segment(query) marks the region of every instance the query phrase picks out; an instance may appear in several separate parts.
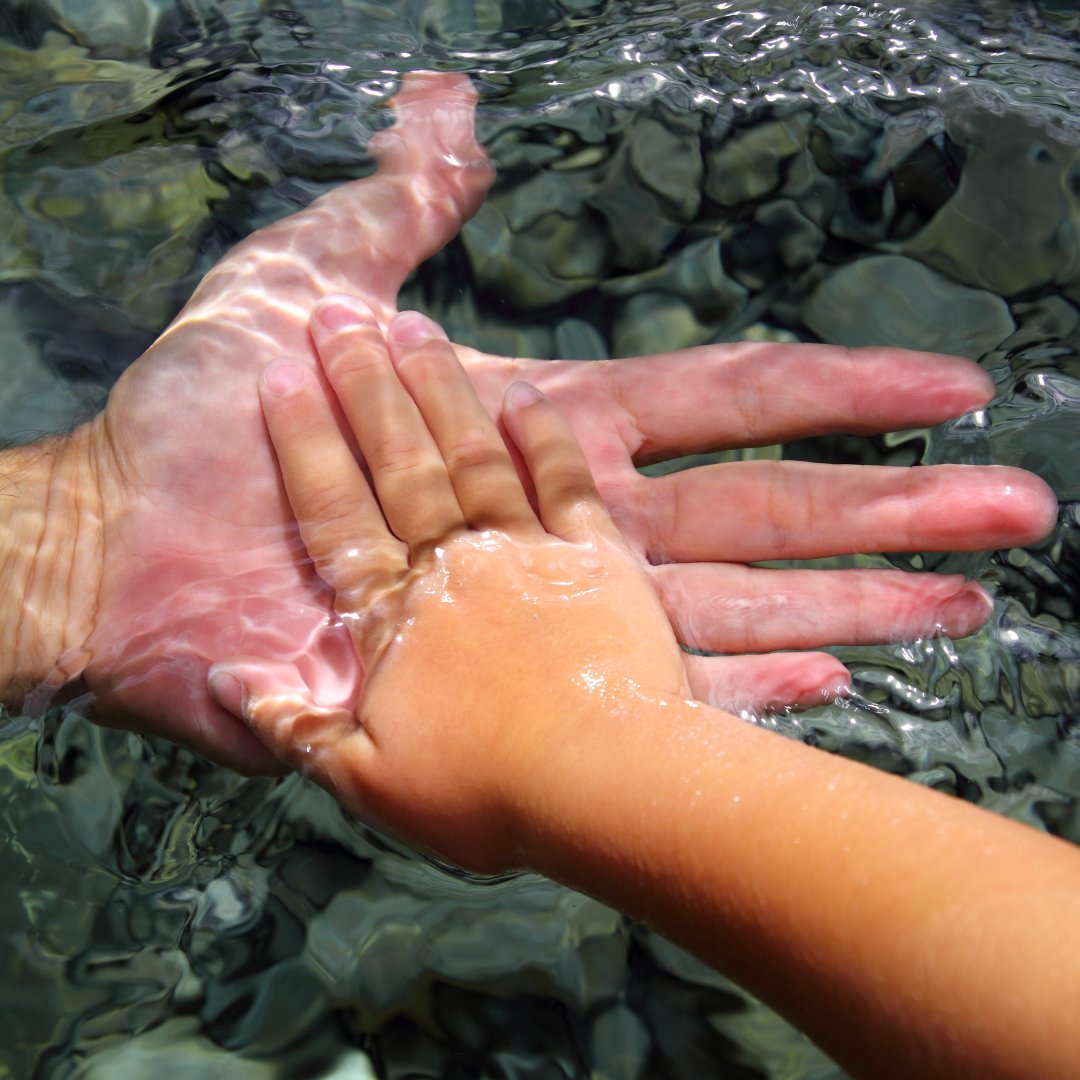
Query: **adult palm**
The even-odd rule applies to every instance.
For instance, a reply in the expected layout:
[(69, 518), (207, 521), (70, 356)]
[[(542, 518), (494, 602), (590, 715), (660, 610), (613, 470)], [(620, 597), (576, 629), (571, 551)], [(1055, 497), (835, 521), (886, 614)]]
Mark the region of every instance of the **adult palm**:
[[(100, 700), (99, 720), (163, 734), (248, 773), (276, 767), (262, 745), (207, 694), (206, 668), (218, 658), (245, 654), (296, 665), (318, 701), (352, 703), (362, 676), (349, 638), (334, 616), (333, 595), (312, 571), (289, 510), (259, 407), (256, 378), (265, 365), (284, 356), (318, 369), (306, 322), (317, 298), (338, 292), (363, 297), (385, 323), (407, 273), (449, 241), (479, 205), (493, 176), (473, 133), (474, 94), (463, 76), (409, 76), (395, 100), (396, 124), (373, 139), (376, 174), (338, 188), (301, 212), (254, 233), (210, 272), (167, 332), (118, 380), (105, 410), (80, 435), (101, 501), (100, 579), (80, 591), (96, 598), (84, 651), (83, 679)], [(945, 467), (909, 470), (756, 462), (719, 465), (654, 480), (639, 475), (633, 463), (712, 448), (760, 445), (825, 432), (872, 432), (937, 423), (985, 402), (992, 389), (983, 372), (966, 361), (899, 351), (743, 344), (708, 346), (678, 354), (603, 363), (547, 362), (493, 357), (462, 347), (458, 352), (492, 413), (510, 380), (527, 377), (564, 409), (583, 444), (601, 491), (628, 538), (654, 562), (653, 578), (681, 641), (729, 656), (686, 659), (697, 695), (729, 708), (806, 703), (847, 683), (843, 667), (827, 654), (762, 652), (912, 636), (940, 627), (953, 634), (969, 633), (989, 612), (985, 594), (958, 579), (887, 572), (778, 571), (746, 567), (749, 561), (881, 550), (968, 549), (1023, 543), (1048, 529), (1054, 505), (1041, 481), (1015, 470)]]

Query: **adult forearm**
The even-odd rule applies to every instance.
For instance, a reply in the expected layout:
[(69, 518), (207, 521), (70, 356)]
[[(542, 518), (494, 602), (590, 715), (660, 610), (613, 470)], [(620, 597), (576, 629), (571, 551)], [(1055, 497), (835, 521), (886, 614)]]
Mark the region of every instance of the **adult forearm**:
[(961, 802), (777, 736), (710, 710), (671, 704), (643, 724), (621, 724), (618, 740), (559, 756), (560, 780), (544, 779), (546, 793), (529, 808), (536, 842), (528, 853), (534, 867), (643, 919), (745, 985), (791, 1019), (856, 1075), (871, 1077), (1071, 1077), (1080, 1075), (1080, 1045), (1070, 1007), (1080, 975), (1080, 856), (1071, 846)]
[(3, 583), (3, 604), (0, 613), (0, 700), (16, 706), (30, 689), (43, 683), (60, 684), (78, 676), (87, 662), (82, 647), (91, 627), (101, 560), (101, 504), (92, 461), (90, 427), (86, 425), (70, 435), (0, 452), (0, 579)]

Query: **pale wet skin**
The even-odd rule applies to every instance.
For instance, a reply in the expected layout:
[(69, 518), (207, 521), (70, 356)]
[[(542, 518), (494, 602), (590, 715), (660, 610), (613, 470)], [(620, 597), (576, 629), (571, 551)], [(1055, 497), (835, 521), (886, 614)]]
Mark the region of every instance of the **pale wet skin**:
[[(318, 701), (329, 707), (354, 705), (361, 673), (348, 631), (334, 611), (332, 592), (312, 569), (285, 496), (255, 392), (259, 372), (280, 358), (317, 368), (306, 319), (318, 298), (340, 292), (363, 298), (383, 325), (393, 313), (399, 288), (410, 270), (444, 245), (477, 208), (494, 176), (473, 136), (474, 95), (464, 77), (410, 76), (395, 100), (396, 124), (373, 140), (376, 175), (338, 188), (303, 211), (254, 234), (210, 272), (177, 320), (116, 384), (104, 413), (74, 436), (97, 481), (88, 514), (101, 516), (101, 541), (87, 552), (73, 595), (95, 597), (94, 608), (71, 619), (75, 641), (59, 666), (60, 677), (81, 676), (101, 704), (99, 719), (167, 736), (246, 772), (275, 768), (275, 762), (244, 726), (216, 705), (205, 688), (208, 665), (223, 657), (252, 654), (296, 667)], [(1042, 481), (1013, 469), (949, 466), (911, 470), (821, 466), (795, 462), (752, 462), (716, 466), (658, 479), (644, 479), (632, 465), (713, 448), (759, 445), (837, 431), (865, 433), (935, 424), (983, 404), (993, 389), (984, 373), (967, 361), (886, 349), (743, 344), (710, 346), (649, 359), (604, 363), (540, 362), (493, 357), (457, 348), (487, 410), (494, 413), (509, 382), (526, 376), (560, 405), (578, 434), (602, 494), (633, 550), (648, 560), (661, 603), (684, 644), (735, 655), (684, 660), (696, 696), (733, 709), (815, 702), (848, 682), (843, 666), (827, 654), (737, 655), (744, 652), (911, 638), (939, 629), (958, 637), (978, 627), (990, 610), (983, 590), (960, 579), (873, 571), (825, 572), (748, 569), (744, 562), (882, 550), (978, 549), (1027, 544), (1050, 529), (1056, 505)]]

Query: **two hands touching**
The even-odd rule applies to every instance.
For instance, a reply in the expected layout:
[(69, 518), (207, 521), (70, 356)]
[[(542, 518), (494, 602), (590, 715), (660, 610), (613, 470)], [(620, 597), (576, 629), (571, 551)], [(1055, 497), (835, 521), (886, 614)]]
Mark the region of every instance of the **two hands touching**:
[(500, 420), (522, 463), (532, 502), (494, 420), (487, 415), (443, 331), (417, 312), (396, 314), (385, 337), (367, 305), (341, 298), (316, 306), (311, 329), (326, 374), (370, 472), (370, 488), (317, 378), (295, 363), (268, 367), (260, 383), (263, 408), (291, 505), (313, 565), (335, 592), (337, 614), (351, 634), (364, 676), (357, 709), (318, 706), (295, 666), (234, 662), (212, 667), (209, 686), (220, 703), (248, 723), (280, 760), (314, 778), (357, 815), (377, 821), (398, 835), (472, 869), (499, 873), (530, 859), (515, 823), (542, 762), (556, 761), (586, 724), (601, 724), (608, 739), (656, 701), (688, 701), (692, 694), (682, 655), (642, 559), (622, 538), (593, 483), (587, 462), (567, 422), (531, 383), (512, 382), (504, 395)]
[(453, 347), (435, 324), (415, 312), (397, 314), (384, 332), (370, 308), (354, 299), (330, 298), (316, 305), (310, 326), (326, 380), (290, 361), (267, 367), (260, 381), (262, 408), (303, 542), (318, 574), (334, 591), (337, 616), (349, 630), (364, 677), (356, 708), (318, 704), (295, 666), (235, 657), (211, 668), (210, 690), (282, 760), (324, 786), (346, 807), (416, 845), (477, 871), (533, 868), (641, 918), (736, 979), (790, 1018), (857, 1075), (870, 1077), (1075, 1076), (1080, 1058), (1069, 1002), (1080, 968), (1080, 939), (1060, 930), (1080, 918), (1080, 858), (1071, 846), (938, 793), (780, 737), (694, 699), (691, 675), (643, 558), (623, 537), (600, 495), (569, 423), (538, 389), (520, 380), (508, 385), (496, 423), (479, 401)]
[[(1072, 847), (944, 796), (744, 724), (730, 711), (819, 701), (848, 683), (841, 664), (813, 647), (972, 632), (990, 612), (986, 594), (958, 578), (879, 571), (775, 571), (745, 564), (883, 550), (971, 550), (1029, 543), (1050, 529), (1057, 506), (1043, 483), (1021, 470), (949, 466), (903, 470), (766, 462), (722, 464), (647, 480), (634, 465), (709, 449), (768, 444), (829, 432), (865, 433), (936, 424), (986, 403), (993, 387), (968, 361), (895, 350), (741, 344), (601, 364), (495, 358), (448, 342), (434, 325), (411, 312), (395, 316), (397, 292), (409, 271), (448, 242), (478, 206), (493, 176), (472, 134), (473, 93), (460, 76), (414, 76), (396, 97), (397, 122), (372, 144), (379, 169), (240, 243), (208, 276), (167, 332), (119, 380), (102, 415), (63, 440), (0, 454), (9, 500), (0, 528), (0, 564), (20, 613), (0, 622), (0, 693), (9, 701), (34, 683), (81, 680), (100, 702), (101, 719), (168, 736), (247, 773), (299, 766), (354, 810), (417, 844), (480, 871), (529, 866), (646, 919), (782, 1011), (856, 1074), (871, 1076), (1077, 1076), (1080, 1062), (1070, 1008), (1080, 963), (1080, 874)], [(677, 642), (725, 656), (684, 655)]]
[[(285, 495), (253, 386), (265, 368), (286, 358), (311, 374), (318, 370), (307, 319), (319, 298), (340, 293), (360, 297), (385, 329), (406, 274), (450, 240), (482, 200), (493, 174), (473, 136), (474, 93), (463, 76), (409, 76), (395, 100), (396, 123), (373, 140), (375, 175), (337, 188), (310, 207), (252, 235), (212, 270), (166, 333), (117, 381), (103, 414), (65, 439), (0, 455), (11, 511), (0, 523), (0, 558), (19, 616), (0, 623), (0, 695), (14, 701), (27, 686), (80, 680), (99, 702), (99, 719), (172, 738), (247, 773), (277, 769), (273, 755), (207, 693), (207, 667), (224, 656), (250, 655), (297, 668), (316, 700), (327, 707), (354, 709), (363, 676), (348, 629), (334, 614), (332, 592), (310, 567)], [(535, 361), (492, 356), (454, 346), (487, 414), (496, 415), (508, 385), (525, 378), (555, 402), (578, 437), (604, 502), (647, 574), (681, 643), (723, 656), (685, 658), (694, 696), (732, 710), (815, 703), (848, 683), (843, 665), (815, 647), (906, 639), (940, 630), (957, 637), (973, 631), (990, 612), (986, 594), (958, 577), (879, 571), (780, 571), (746, 566), (748, 562), (887, 550), (969, 550), (1026, 544), (1050, 528), (1057, 504), (1039, 479), (1015, 469), (948, 466), (914, 469), (823, 466), (794, 462), (739, 462), (646, 479), (634, 465), (711, 449), (770, 444), (830, 432), (868, 433), (936, 424), (986, 403), (993, 390), (984, 372), (964, 360), (886, 349), (739, 344), (612, 362)]]

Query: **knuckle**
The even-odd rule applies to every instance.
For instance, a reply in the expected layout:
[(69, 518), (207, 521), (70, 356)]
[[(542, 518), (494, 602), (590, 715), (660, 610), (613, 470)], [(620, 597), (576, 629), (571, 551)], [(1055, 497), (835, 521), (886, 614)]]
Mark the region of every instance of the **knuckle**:
[(385, 432), (370, 449), (370, 465), (377, 471), (390, 474), (408, 472), (419, 468), (424, 462), (426, 456), (422, 443), (408, 431), (398, 429)]
[(401, 351), (403, 355), (401, 361), (402, 365), (407, 365), (411, 376), (419, 381), (428, 382), (440, 379), (443, 373), (443, 367), (437, 346), (437, 342), (425, 341), (401, 347)]
[(304, 518), (321, 524), (340, 521), (348, 517), (355, 507), (355, 495), (350, 491), (336, 485), (308, 490), (305, 494), (301, 514)]
[(483, 431), (475, 430), (471, 432), (460, 434), (444, 453), (446, 464), (451, 471), (463, 471), (488, 468), (497, 465), (501, 460), (505, 452), (501, 445), (497, 446)]
[(388, 362), (386, 351), (376, 328), (361, 325), (351, 328), (348, 337), (335, 342), (322, 353), (323, 366), (334, 381), (346, 381), (365, 378), (376, 372), (384, 370)]
[(585, 500), (593, 493), (594, 488), (590, 477), (576, 463), (561, 461), (552, 461), (547, 464), (543, 472), (543, 483), (558, 490), (564, 498), (571, 498)]

